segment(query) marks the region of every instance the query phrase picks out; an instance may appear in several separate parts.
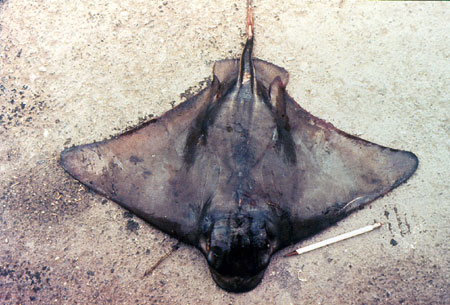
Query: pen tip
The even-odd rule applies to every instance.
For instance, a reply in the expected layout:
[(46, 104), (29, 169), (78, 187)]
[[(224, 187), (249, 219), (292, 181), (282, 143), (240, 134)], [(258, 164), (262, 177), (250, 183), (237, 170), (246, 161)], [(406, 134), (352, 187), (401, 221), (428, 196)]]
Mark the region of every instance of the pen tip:
[(288, 257), (297, 255), (299, 254), (295, 251), (292, 251), (292, 252), (285, 254), (284, 257)]

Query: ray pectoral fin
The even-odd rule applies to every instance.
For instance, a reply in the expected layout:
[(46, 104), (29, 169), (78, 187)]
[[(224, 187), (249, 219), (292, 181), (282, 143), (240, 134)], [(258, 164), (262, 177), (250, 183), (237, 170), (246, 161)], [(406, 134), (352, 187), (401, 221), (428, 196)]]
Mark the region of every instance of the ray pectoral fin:
[[(194, 242), (196, 229), (196, 208), (183, 205), (172, 195), (170, 181), (174, 173), (166, 164), (166, 158), (171, 158), (171, 153), (167, 151), (165, 156), (157, 152), (148, 156), (142, 152), (149, 151), (148, 147), (141, 146), (136, 150), (132, 143), (124, 139), (119, 138), (101, 143), (84, 145), (66, 150), (61, 154), (60, 162), (64, 169), (81, 182), (104, 196), (115, 201), (124, 207), (163, 231), (186, 242)], [(177, 167), (176, 162), (167, 165)]]
[[(194, 188), (183, 169), (185, 165), (184, 152), (189, 133), (199, 116), (207, 110), (210, 104), (217, 96), (219, 85), (217, 80), (213, 80), (211, 85), (192, 98), (167, 112), (163, 115), (119, 136), (106, 141), (69, 148), (62, 152), (60, 162), (63, 168), (82, 183), (111, 199), (133, 212), (161, 230), (189, 243), (194, 243), (196, 239), (197, 219), (203, 196), (198, 189)], [(207, 184), (204, 180), (206, 175), (202, 175), (196, 183)], [(203, 194), (209, 190), (202, 189)]]
[(213, 79), (209, 93), (207, 105), (197, 116), (193, 121), (189, 128), (184, 147), (183, 152), (183, 160), (188, 170), (192, 165), (195, 160), (198, 145), (206, 144), (207, 139), (208, 125), (212, 123), (213, 120), (211, 120), (209, 115), (214, 107), (217, 107), (216, 103), (220, 97), (221, 93), (221, 85), (217, 76), (213, 74)]
[[(102, 172), (104, 169), (105, 164), (103, 164), (102, 155), (98, 149), (98, 145), (94, 143), (70, 148), (65, 150), (61, 153), (60, 162), (61, 166), (74, 177), (81, 182), (89, 186), (95, 185), (98, 179), (102, 176)], [(103, 194), (107, 193), (103, 188), (97, 187), (97, 191)]]
[[(373, 144), (365, 148), (369, 151), (359, 153), (355, 153), (346, 157), (341, 156), (342, 160), (337, 160), (336, 156), (333, 157), (335, 164), (331, 172), (324, 168), (316, 170), (322, 178), (314, 180), (315, 190), (307, 188), (303, 196), (304, 202), (313, 202), (308, 211), (310, 216), (317, 222), (317, 229), (321, 229), (341, 219), (356, 210), (384, 195), (407, 180), (414, 172), (417, 167), (417, 159), (412, 153), (389, 149)], [(297, 211), (303, 210), (297, 216), (308, 214), (300, 207)], [(312, 185), (311, 181), (307, 180), (306, 185)], [(317, 193), (319, 189), (323, 191)]]
[(390, 191), (406, 181), (415, 171), (418, 165), (418, 160), (416, 156), (410, 152), (394, 150), (385, 148), (383, 150), (388, 150), (390, 151), (380, 158), (386, 160), (380, 161), (380, 166), (371, 171), (368, 169), (366, 173), (361, 174), (360, 179), (362, 181), (355, 185), (355, 194), (358, 190), (360, 194), (340, 207), (337, 213), (344, 216), (358, 209)]
[(302, 161), (297, 163), (302, 187), (298, 194), (298, 202), (291, 207), (293, 222), (296, 231), (294, 241), (304, 238), (306, 234), (323, 229), (357, 209), (385, 194), (407, 180), (416, 170), (418, 163), (417, 157), (409, 152), (387, 148), (344, 133), (330, 124), (311, 115), (299, 107), (287, 94), (287, 114), (290, 120), (291, 131), (298, 159)]

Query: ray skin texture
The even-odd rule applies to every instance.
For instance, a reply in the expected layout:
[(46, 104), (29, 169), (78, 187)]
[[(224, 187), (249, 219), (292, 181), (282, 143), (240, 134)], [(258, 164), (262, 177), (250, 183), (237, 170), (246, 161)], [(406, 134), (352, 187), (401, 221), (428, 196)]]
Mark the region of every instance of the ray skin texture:
[(106, 141), (73, 147), (62, 152), (60, 162), (68, 173), (90, 188), (123, 206), (162, 231), (200, 249), (207, 261), (213, 278), (220, 287), (231, 292), (242, 292), (251, 290), (260, 282), (272, 256), (276, 251), (310, 236), (327, 227), (368, 203), (385, 194), (408, 179), (417, 168), (418, 160), (414, 154), (381, 146), (347, 134), (304, 110), (285, 91), (289, 75), (284, 69), (267, 62), (252, 58), (253, 36), (247, 39), (241, 59), (217, 61), (214, 66), (212, 82), (209, 86), (190, 99), (162, 115), (130, 131)]

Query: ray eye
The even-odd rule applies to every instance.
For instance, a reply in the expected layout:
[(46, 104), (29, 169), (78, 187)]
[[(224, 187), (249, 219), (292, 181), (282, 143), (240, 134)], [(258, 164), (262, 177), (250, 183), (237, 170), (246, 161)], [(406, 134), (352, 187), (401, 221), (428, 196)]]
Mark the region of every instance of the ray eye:
[(208, 238), (206, 240), (206, 251), (209, 252), (210, 250), (211, 240), (212, 239)]

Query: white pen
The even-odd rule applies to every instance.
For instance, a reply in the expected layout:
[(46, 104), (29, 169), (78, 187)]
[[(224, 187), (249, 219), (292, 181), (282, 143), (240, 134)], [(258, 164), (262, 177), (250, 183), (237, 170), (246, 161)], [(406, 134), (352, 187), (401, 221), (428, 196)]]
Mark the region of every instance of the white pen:
[(283, 256), (287, 257), (290, 256), (299, 255), (319, 248), (338, 242), (346, 239), (366, 233), (378, 228), (382, 226), (382, 224), (380, 223), (374, 223), (376, 224), (369, 225), (353, 231), (336, 236), (337, 237), (330, 238), (320, 242), (304, 247), (298, 249)]

